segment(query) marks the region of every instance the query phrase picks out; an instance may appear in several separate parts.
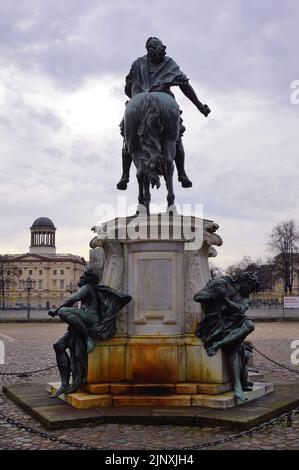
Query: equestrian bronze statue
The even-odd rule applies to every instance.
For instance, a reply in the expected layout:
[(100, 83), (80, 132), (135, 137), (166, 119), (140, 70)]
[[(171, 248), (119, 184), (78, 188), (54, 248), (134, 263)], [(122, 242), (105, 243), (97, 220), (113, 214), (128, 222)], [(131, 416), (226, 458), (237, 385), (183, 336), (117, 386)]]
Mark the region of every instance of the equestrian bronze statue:
[(191, 187), (192, 183), (185, 172), (185, 155), (182, 140), (182, 136), (185, 130), (181, 116), (181, 112), (170, 89), (174, 86), (178, 86), (186, 97), (194, 104), (206, 118), (211, 111), (207, 105), (200, 102), (186, 75), (180, 69), (174, 60), (166, 55), (166, 47), (159, 38), (151, 37), (146, 42), (147, 55), (139, 58), (132, 64), (130, 71), (126, 78), (125, 93), (130, 99), (126, 106), (124, 118), (121, 124), (121, 133), (124, 138), (122, 154), (122, 163), (123, 169), (122, 176), (117, 185), (118, 189), (125, 190), (129, 181), (130, 168), (132, 160), (136, 166), (139, 189), (138, 203), (146, 207), (147, 214), (149, 212), (150, 196), (150, 186), (160, 188), (160, 176), (164, 177), (168, 193), (167, 198), (168, 206), (172, 206), (175, 198), (173, 186), (174, 161), (178, 172), (178, 179), (183, 187)]

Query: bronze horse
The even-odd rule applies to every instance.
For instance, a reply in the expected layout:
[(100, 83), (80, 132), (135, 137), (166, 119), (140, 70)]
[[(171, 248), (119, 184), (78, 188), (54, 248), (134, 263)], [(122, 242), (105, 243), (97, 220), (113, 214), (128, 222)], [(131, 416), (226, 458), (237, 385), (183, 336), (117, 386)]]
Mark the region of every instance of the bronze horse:
[(137, 169), (137, 177), (139, 188), (138, 203), (146, 208), (147, 215), (149, 214), (150, 198), (150, 186), (160, 188), (160, 176), (164, 177), (168, 193), (167, 198), (168, 207), (173, 206), (175, 197), (173, 189), (173, 183), (174, 161), (176, 153), (176, 145), (179, 135), (179, 129), (180, 111), (178, 105), (172, 96), (163, 92), (144, 92), (136, 95), (131, 98), (126, 107), (124, 118), (124, 130), (125, 144)]

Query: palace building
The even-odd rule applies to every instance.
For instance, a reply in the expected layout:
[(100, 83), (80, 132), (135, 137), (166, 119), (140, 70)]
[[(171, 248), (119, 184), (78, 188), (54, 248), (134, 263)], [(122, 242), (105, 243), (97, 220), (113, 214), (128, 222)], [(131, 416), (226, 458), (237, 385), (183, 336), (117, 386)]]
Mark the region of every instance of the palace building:
[[(28, 253), (0, 255), (0, 269), (1, 305), (7, 307), (23, 308), (27, 303), (29, 294), (30, 305), (34, 308), (45, 309), (57, 306), (76, 289), (78, 280), (84, 270), (86, 263), (83, 257), (77, 255), (56, 253), (56, 244), (55, 240), (56, 230), (53, 221), (46, 217), (40, 217), (35, 220), (30, 228), (31, 236), (30, 248)], [(28, 284), (32, 287), (28, 295)]]

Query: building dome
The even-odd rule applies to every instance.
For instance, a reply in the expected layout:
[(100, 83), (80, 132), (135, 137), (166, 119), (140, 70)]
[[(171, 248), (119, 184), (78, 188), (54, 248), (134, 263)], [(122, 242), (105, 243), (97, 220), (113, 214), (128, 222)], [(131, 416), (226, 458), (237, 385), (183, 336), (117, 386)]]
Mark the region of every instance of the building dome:
[(54, 222), (53, 224), (52, 220), (46, 217), (38, 217), (33, 223), (31, 228), (41, 228), (47, 227), (55, 229)]
[(52, 220), (46, 217), (40, 217), (35, 220), (30, 228), (31, 234), (31, 238), (30, 253), (51, 254), (56, 254), (55, 239), (55, 234), (56, 228)]

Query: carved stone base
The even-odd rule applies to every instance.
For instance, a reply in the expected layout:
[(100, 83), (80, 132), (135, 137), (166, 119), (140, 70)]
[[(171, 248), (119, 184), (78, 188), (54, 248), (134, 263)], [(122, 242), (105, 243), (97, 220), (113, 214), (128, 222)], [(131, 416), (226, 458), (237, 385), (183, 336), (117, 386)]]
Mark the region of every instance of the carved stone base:
[[(193, 300), (194, 294), (206, 285), (210, 276), (208, 259), (211, 254), (216, 255), (212, 245), (221, 246), (222, 240), (216, 232), (219, 226), (210, 220), (164, 213), (148, 216), (120, 218), (109, 221), (96, 229), (98, 235), (90, 243), (91, 248), (102, 247), (106, 257), (102, 282), (117, 290), (129, 293), (133, 299), (118, 317), (117, 328), (117, 336), (108, 340), (96, 342), (95, 348), (88, 358), (87, 390), (96, 394), (84, 403), (90, 403), (95, 400), (105, 401), (104, 397), (112, 397), (113, 406), (125, 406), (124, 403), (144, 407), (146, 402), (153, 406), (192, 406), (192, 397), (203, 393), (207, 396), (226, 392), (230, 386), (224, 356), (220, 350), (214, 357), (208, 357), (201, 342), (195, 335), (196, 325), (202, 317), (201, 306)], [(78, 400), (77, 396), (70, 399), (73, 403)]]
[(93, 352), (89, 354), (87, 384), (115, 383), (140, 384), (171, 384), (194, 383), (203, 384), (204, 391), (204, 384), (226, 384), (229, 380), (223, 355), (220, 350), (214, 357), (208, 357), (200, 340), (193, 335), (179, 335), (163, 336), (150, 335), (146, 336), (121, 336), (102, 341), (97, 341)]
[[(80, 392), (60, 396), (61, 399), (66, 401), (76, 408), (81, 409), (87, 409), (97, 407), (182, 407), (202, 407), (222, 409), (227, 409), (244, 404), (273, 392), (274, 388), (273, 384), (267, 383), (255, 383), (253, 390), (250, 392), (245, 392), (246, 401), (237, 400), (234, 396), (232, 391), (211, 395), (200, 393), (189, 393), (196, 390), (196, 384), (182, 384), (183, 388), (179, 389), (178, 385), (170, 384), (166, 386), (156, 385), (139, 386), (119, 384), (100, 384), (87, 386), (93, 393), (83, 390)], [(56, 391), (61, 383), (49, 383), (47, 390), (52, 393)]]
[(212, 245), (222, 246), (222, 239), (216, 232), (219, 226), (212, 221), (195, 217), (188, 217), (175, 214), (171, 217), (166, 213), (149, 216), (120, 218), (109, 221), (95, 229), (99, 234), (90, 241), (90, 248), (102, 247), (105, 253), (105, 261), (102, 282), (116, 290), (128, 293), (133, 297), (133, 301), (117, 317), (117, 334), (140, 335), (175, 335), (187, 333), (194, 333), (198, 322), (202, 317), (200, 305), (193, 300), (193, 295), (206, 285), (210, 277), (208, 258), (215, 255), (216, 251)]
[(191, 395), (196, 395), (200, 394), (217, 395), (231, 390), (231, 383), (229, 382), (223, 384), (201, 384), (191, 383), (169, 384), (129, 384), (125, 383), (113, 384), (87, 384), (85, 391), (94, 394), (102, 394), (109, 393), (113, 395)]

